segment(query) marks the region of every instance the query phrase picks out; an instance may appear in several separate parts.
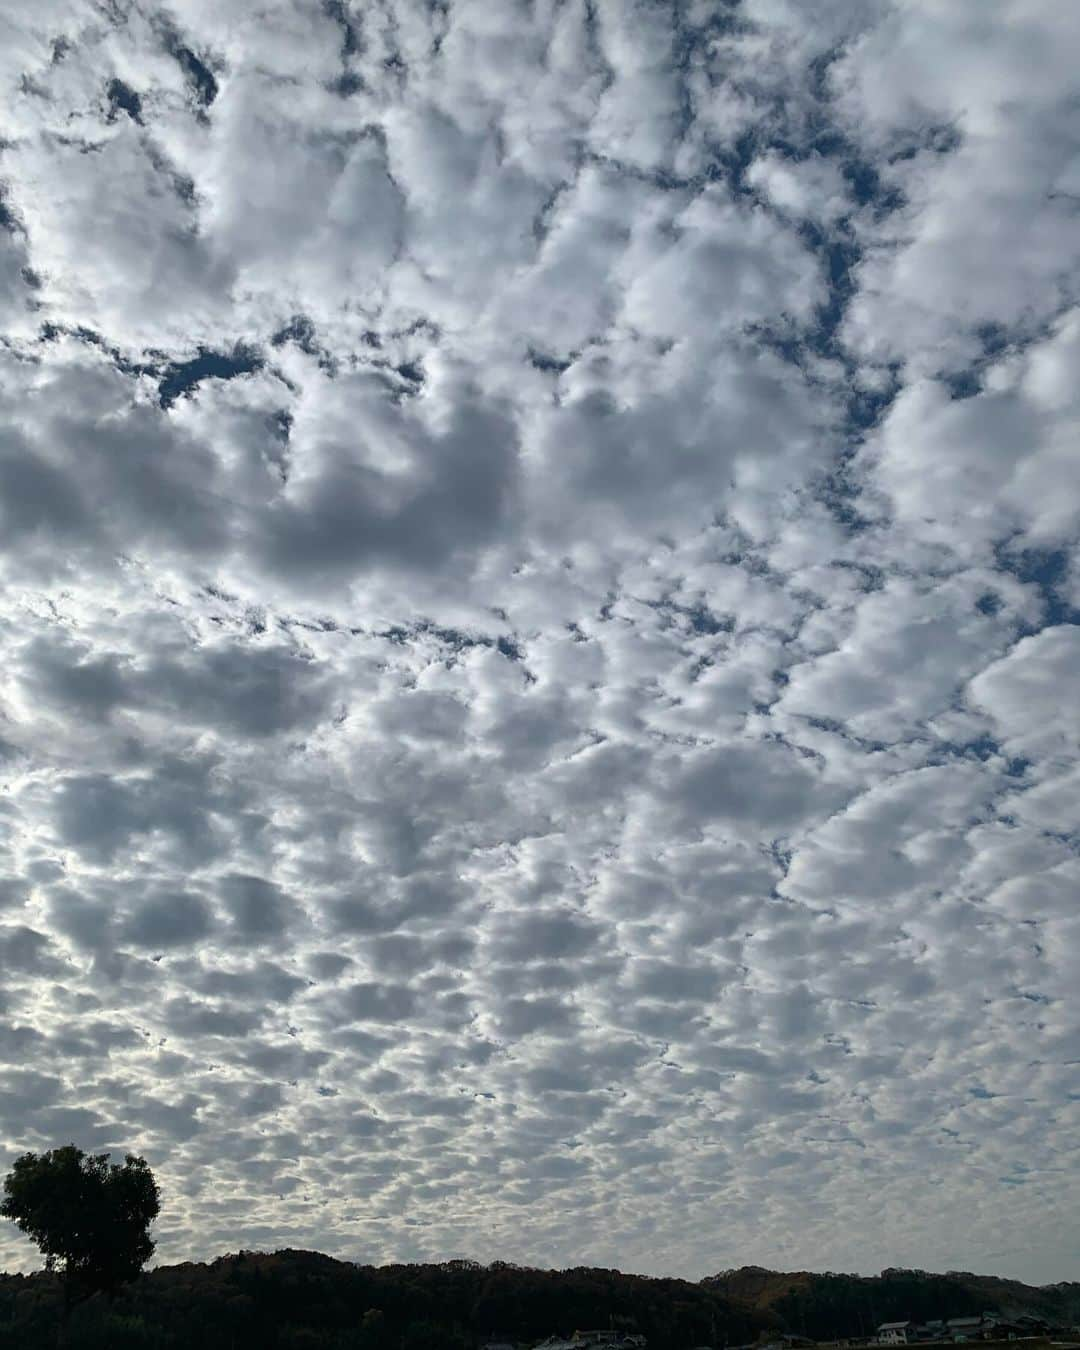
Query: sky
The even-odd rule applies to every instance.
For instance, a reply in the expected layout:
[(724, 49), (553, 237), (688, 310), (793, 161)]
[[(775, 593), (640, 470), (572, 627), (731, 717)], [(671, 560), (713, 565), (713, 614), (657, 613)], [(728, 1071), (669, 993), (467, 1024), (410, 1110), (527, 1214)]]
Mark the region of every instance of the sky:
[[(145, 1155), (163, 1186), (157, 1260), (204, 1259), (237, 1248), (309, 1247), (359, 1261), (471, 1259), (702, 1275), (746, 1263), (792, 1269), (962, 1268), (1044, 1282), (1080, 1277), (1080, 700), (1080, 99), (1080, 6), (1047, 0), (323, 0), (11, 0), (0, 12), (0, 1140), (3, 1157), (64, 1144)], [(7, 1227), (0, 1265), (31, 1269), (37, 1254)]]

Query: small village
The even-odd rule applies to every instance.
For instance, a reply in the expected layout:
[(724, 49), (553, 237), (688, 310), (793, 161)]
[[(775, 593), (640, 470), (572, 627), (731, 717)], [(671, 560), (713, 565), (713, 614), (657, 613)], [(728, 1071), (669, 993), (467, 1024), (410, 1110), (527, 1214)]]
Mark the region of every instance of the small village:
[[(906, 1320), (881, 1323), (872, 1336), (819, 1341), (793, 1334), (776, 1335), (745, 1345), (726, 1347), (726, 1350), (807, 1350), (811, 1347), (820, 1347), (824, 1350), (854, 1350), (858, 1347), (914, 1345), (929, 1346), (982, 1342), (987, 1350), (995, 1343), (1030, 1340), (1066, 1345), (1080, 1341), (1080, 1327), (1058, 1327), (1031, 1315), (1008, 1316), (987, 1312), (982, 1314), (919, 1322)], [(552, 1335), (527, 1347), (508, 1339), (491, 1339), (480, 1350), (590, 1350), (594, 1347), (610, 1350), (647, 1350), (647, 1339), (643, 1335), (614, 1330), (578, 1330), (568, 1336)], [(692, 1350), (712, 1350), (702, 1345)]]
[(904, 1320), (881, 1323), (872, 1335), (815, 1341), (810, 1338), (793, 1334), (778, 1335), (744, 1346), (727, 1347), (727, 1350), (806, 1350), (810, 1347), (818, 1347), (822, 1350), (855, 1350), (859, 1347), (913, 1345), (930, 1347), (980, 1341), (984, 1350), (991, 1350), (991, 1346), (1012, 1341), (1037, 1341), (1042, 1343), (1068, 1345), (1080, 1341), (1080, 1327), (1062, 1327), (1028, 1314), (1007, 1317), (999, 1313), (985, 1312), (981, 1314), (924, 1321)]
[(894, 1345), (943, 1343), (961, 1343), (974, 1340), (985, 1341), (1014, 1340), (1047, 1336), (1057, 1329), (1045, 1321), (1029, 1315), (1007, 1318), (991, 1312), (978, 1315), (923, 1322), (905, 1321), (888, 1322), (880, 1325), (871, 1343), (879, 1345)]
[[(603, 1347), (607, 1350), (645, 1350), (647, 1343), (646, 1336), (613, 1330), (595, 1330), (591, 1331), (576, 1331), (569, 1337), (554, 1335), (532, 1345), (530, 1350), (586, 1350), (590, 1347)], [(483, 1345), (482, 1350), (522, 1350), (517, 1343), (507, 1340), (492, 1340)]]

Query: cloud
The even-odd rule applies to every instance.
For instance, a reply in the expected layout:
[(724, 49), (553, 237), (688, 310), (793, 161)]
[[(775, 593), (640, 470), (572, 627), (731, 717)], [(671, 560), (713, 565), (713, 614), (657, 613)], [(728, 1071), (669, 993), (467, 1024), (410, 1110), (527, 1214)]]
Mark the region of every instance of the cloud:
[(166, 893), (152, 898), (141, 905), (129, 918), (121, 932), (121, 937), (137, 946), (156, 949), (190, 945), (201, 941), (209, 936), (214, 926), (212, 913), (208, 904), (202, 897), (185, 893), (173, 894)]
[[(999, 1268), (995, 1251), (1024, 1242), (1009, 1275), (1068, 1279), (1080, 1246), (1069, 1174), (1078, 1050), (1076, 885), (1078, 596), (1076, 17), (1062, 5), (991, 0), (978, 14), (921, 0), (742, 0), (742, 4), (310, 5), (274, 0), (247, 14), (186, 0), (162, 14), (51, 0), (15, 7), (0, 52), (7, 121), (0, 159), (0, 954), (4, 961), (0, 1118), (8, 1152), (60, 1142), (145, 1152), (171, 1198), (162, 1259), (297, 1241), (350, 1257), (362, 1228), (371, 1259), (542, 1259), (699, 1274), (734, 1265)], [(8, 1234), (0, 1256), (22, 1268), (33, 1256)]]
[(256, 945), (261, 942), (274, 943), (281, 940), (299, 918), (298, 908), (288, 895), (272, 882), (258, 876), (235, 874), (224, 876), (221, 881), (221, 891), (231, 922), (231, 934), (233, 941), (244, 946)]
[(1080, 729), (1072, 713), (1067, 692), (1070, 680), (1080, 660), (1080, 631), (1074, 624), (1045, 627), (1037, 634), (1022, 638), (1004, 657), (986, 667), (970, 683), (970, 699), (989, 713), (1008, 745), (1022, 755), (1026, 749), (1044, 756), (1075, 753)]

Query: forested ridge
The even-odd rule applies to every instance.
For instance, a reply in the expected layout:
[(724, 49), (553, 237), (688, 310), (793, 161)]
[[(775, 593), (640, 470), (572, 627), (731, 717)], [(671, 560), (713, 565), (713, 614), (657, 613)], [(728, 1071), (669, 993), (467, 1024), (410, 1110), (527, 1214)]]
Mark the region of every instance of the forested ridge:
[[(784, 1330), (818, 1339), (865, 1335), (880, 1321), (957, 1316), (993, 1309), (1012, 1315), (1026, 1311), (1065, 1326), (1080, 1318), (1080, 1283), (1035, 1288), (1017, 1282), (967, 1274), (888, 1270), (873, 1278), (839, 1274), (779, 1273), (748, 1266), (696, 1282), (639, 1276), (606, 1269), (537, 1270), (499, 1262), (486, 1267), (463, 1260), (434, 1265), (355, 1265), (312, 1252), (288, 1250), (271, 1254), (243, 1252), (210, 1262), (162, 1266), (144, 1275), (110, 1303), (101, 1297), (78, 1309), (72, 1327), (71, 1350), (250, 1350), (471, 1350), (496, 1336), (527, 1345), (552, 1334), (608, 1327), (644, 1334), (650, 1350), (685, 1350), (686, 1346), (740, 1346)], [(59, 1289), (54, 1275), (0, 1275), (0, 1348), (35, 1350), (54, 1346)]]
[[(602, 1269), (538, 1270), (497, 1263), (487, 1267), (461, 1260), (435, 1265), (356, 1266), (317, 1253), (291, 1250), (270, 1254), (240, 1252), (205, 1264), (187, 1263), (150, 1270), (110, 1304), (100, 1298), (78, 1309), (72, 1327), (72, 1350), (249, 1350), (468, 1350), (496, 1336), (527, 1344), (553, 1334), (597, 1327), (621, 1329), (646, 1335), (650, 1350), (679, 1350), (690, 1345), (746, 1343), (777, 1319), (734, 1306), (721, 1291), (679, 1279), (654, 1279)], [(59, 1282), (47, 1274), (0, 1277), (0, 1347), (33, 1350), (54, 1345)]]

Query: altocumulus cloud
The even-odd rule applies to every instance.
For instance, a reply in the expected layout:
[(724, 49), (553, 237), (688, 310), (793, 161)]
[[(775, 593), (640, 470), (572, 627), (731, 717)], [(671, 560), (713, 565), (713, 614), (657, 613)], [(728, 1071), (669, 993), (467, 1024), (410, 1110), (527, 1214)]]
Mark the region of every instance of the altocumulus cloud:
[[(1080, 8), (1055, 1), (542, 0), (243, 5), (13, 0), (0, 23), (5, 132), (0, 157), (0, 948), (3, 957), (0, 1122), (7, 1151), (66, 1143), (144, 1151), (163, 1180), (162, 1259), (257, 1245), (307, 1245), (364, 1260), (473, 1256), (699, 1274), (743, 1262), (873, 1270), (886, 1264), (998, 1269), (1043, 1281), (1076, 1276), (1080, 859), (1080, 519), (1080, 131), (1074, 87)], [(4, 1234), (3, 1260), (28, 1264), (31, 1254)]]

